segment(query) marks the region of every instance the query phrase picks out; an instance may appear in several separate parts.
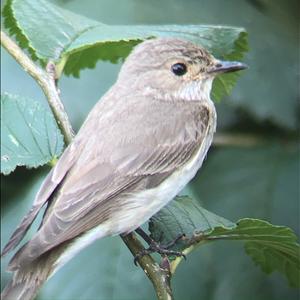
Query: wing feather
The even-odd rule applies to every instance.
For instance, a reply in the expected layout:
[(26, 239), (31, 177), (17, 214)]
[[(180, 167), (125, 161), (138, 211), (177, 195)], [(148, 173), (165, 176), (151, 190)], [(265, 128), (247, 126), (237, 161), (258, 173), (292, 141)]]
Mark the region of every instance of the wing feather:
[(64, 152), (60, 159), (56, 165), (46, 177), (35, 198), (33, 205), (28, 213), (24, 217), (16, 229), (13, 233), (10, 239), (2, 251), (1, 256), (5, 255), (12, 250), (18, 245), (25, 235), (38, 214), (41, 209), (48, 201), (50, 197), (58, 186), (62, 181), (72, 166), (76, 158), (75, 145), (70, 145)]

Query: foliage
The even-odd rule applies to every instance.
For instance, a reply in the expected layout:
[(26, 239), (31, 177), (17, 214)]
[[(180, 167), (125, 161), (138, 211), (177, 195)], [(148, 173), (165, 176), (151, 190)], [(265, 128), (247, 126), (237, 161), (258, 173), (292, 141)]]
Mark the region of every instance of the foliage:
[(50, 111), (33, 100), (4, 93), (1, 97), (1, 169), (1, 173), (6, 175), (15, 170), (17, 166), (37, 167), (49, 162), (61, 155), (63, 147), (63, 138), (58, 128), (54, 118)]
[[(218, 57), (223, 58), (240, 59), (248, 49), (245, 29), (240, 28), (220, 26), (194, 25), (183, 25), (145, 26), (107, 25), (67, 11), (44, 0), (10, 0), (4, 10), (5, 23), (11, 34), (15, 36), (22, 46), (30, 50), (33, 57), (37, 57), (44, 64), (49, 60), (54, 60), (60, 73), (63, 68), (66, 74), (71, 74), (78, 77), (81, 69), (89, 67), (94, 68), (98, 60), (108, 60), (115, 63), (120, 59), (124, 59), (137, 43), (148, 38), (173, 36), (187, 39), (204, 46)], [(215, 88), (213, 92), (214, 99), (219, 100), (224, 93), (228, 94), (236, 81), (237, 75), (223, 75), (220, 79), (216, 79)]]
[[(214, 277), (214, 286), (216, 291), (222, 274), (231, 277), (228, 270), (232, 267), (224, 252), (218, 253), (211, 242), (217, 240), (239, 240), (244, 241), (245, 251), (262, 270), (268, 274), (277, 271), (285, 275), (292, 286), (299, 285), (299, 248), (294, 233), (287, 227), (273, 225), (257, 218), (283, 221), (294, 228), (295, 223), (290, 217), (290, 212), (295, 213), (298, 173), (295, 161), (299, 160), (297, 147), (292, 133), (284, 134), (277, 127), (296, 128), (288, 124), (291, 114), (284, 115), (278, 105), (269, 110), (276, 127), (263, 127), (261, 106), (257, 107), (248, 103), (242, 105), (243, 111), (252, 111), (248, 121), (251, 125), (245, 127), (243, 122), (237, 123), (232, 122), (234, 129), (239, 128), (243, 134), (250, 129), (263, 134), (264, 143), (256, 141), (252, 147), (221, 147), (211, 153), (201, 173), (187, 190), (194, 197), (179, 197), (155, 216), (149, 224), (150, 232), (155, 239), (167, 243), (182, 232), (187, 236), (173, 247), (189, 253), (187, 265), (194, 255), (205, 257), (205, 248), (214, 250), (213, 265), (192, 260), (199, 275), (210, 266), (210, 274), (204, 274), (203, 283), (210, 276)], [(248, 36), (243, 28), (224, 26), (196, 25), (107, 25), (71, 12), (44, 0), (8, 0), (3, 10), (5, 28), (15, 37), (21, 47), (43, 66), (50, 60), (54, 61), (61, 74), (79, 77), (85, 68), (95, 68), (98, 60), (116, 63), (124, 60), (133, 47), (142, 40), (158, 36), (176, 36), (188, 39), (205, 46), (218, 58), (233, 60), (241, 60), (248, 49)], [(146, 281), (128, 261), (132, 259), (116, 239), (110, 239), (93, 246), (55, 276), (47, 285), (42, 296), (51, 299), (59, 295), (70, 300), (75, 297), (92, 298), (100, 291), (104, 298), (149, 297), (151, 289)], [(4, 94), (1, 98), (2, 116), (1, 173), (8, 174), (18, 166), (36, 167), (49, 162), (61, 154), (63, 145), (62, 138), (50, 112), (32, 100), (15, 95)], [(25, 197), (15, 189), (15, 183), (24, 170), (17, 168), (13, 174), (2, 178), (6, 188), (4, 199), (15, 199), (17, 204), (3, 218), (5, 243), (13, 223), (25, 213), (25, 203), (29, 205), (40, 183), (24, 177), (22, 183), (27, 193)], [(227, 74), (215, 81), (212, 96), (216, 100), (230, 93), (237, 80), (237, 74)], [(235, 220), (246, 214), (257, 219), (244, 218), (234, 223), (199, 206), (199, 201), (211, 210)], [(182, 259), (178, 258), (171, 261), (171, 267), (176, 270), (175, 285), (180, 282), (176, 278), (181, 270), (176, 268)], [(195, 288), (189, 271), (179, 278), (183, 282), (187, 277)], [(27, 149), (26, 153), (12, 141), (20, 140)], [(41, 179), (42, 175), (36, 170), (31, 172)], [(222, 263), (224, 270), (214, 272)], [(284, 143), (278, 139), (278, 135), (284, 135)], [(9, 138), (12, 128), (15, 139)], [(228, 256), (233, 256), (234, 250), (230, 249)], [(95, 280), (100, 274), (106, 274), (99, 280)], [(252, 270), (250, 266), (245, 272), (251, 274)], [(131, 290), (137, 291), (136, 296), (132, 296)], [(260, 102), (264, 103), (265, 99), (253, 99)], [(88, 273), (82, 277), (85, 267)], [(293, 104), (291, 111), (297, 110)], [(95, 260), (90, 258), (100, 254)], [(237, 258), (233, 263), (239, 265)], [(238, 275), (237, 282), (243, 277)], [(6, 162), (7, 157), (14, 158)], [(203, 299), (214, 299), (210, 296)], [(138, 283), (132, 278), (138, 278)]]
[[(288, 227), (280, 226), (276, 226), (262, 220), (245, 218), (240, 220), (235, 224), (202, 208), (196, 201), (188, 197), (178, 197), (155, 215), (150, 221), (149, 228), (152, 237), (163, 244), (167, 244), (175, 240), (178, 235), (185, 234), (184, 238), (173, 246), (171, 249), (188, 253), (195, 249), (195, 246), (211, 241), (218, 240), (237, 240), (245, 242), (245, 252), (268, 274), (276, 270), (286, 275), (291, 286), (299, 286), (300, 267), (299, 246), (296, 235)], [(172, 263), (175, 268), (182, 258), (176, 258)]]

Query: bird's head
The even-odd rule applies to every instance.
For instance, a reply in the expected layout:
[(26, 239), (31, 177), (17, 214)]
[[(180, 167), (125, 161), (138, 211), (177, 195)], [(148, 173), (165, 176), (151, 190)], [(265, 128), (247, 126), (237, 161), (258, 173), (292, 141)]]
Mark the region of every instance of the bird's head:
[(205, 100), (209, 98), (213, 79), (219, 74), (241, 70), (246, 68), (245, 64), (233, 61), (221, 61), (213, 57), (207, 50), (200, 46), (187, 41), (175, 38), (158, 38), (146, 41), (136, 46), (125, 62), (120, 72), (118, 81), (124, 88), (128, 87), (133, 91), (157, 98), (169, 100), (176, 99), (191, 101), (192, 100)]

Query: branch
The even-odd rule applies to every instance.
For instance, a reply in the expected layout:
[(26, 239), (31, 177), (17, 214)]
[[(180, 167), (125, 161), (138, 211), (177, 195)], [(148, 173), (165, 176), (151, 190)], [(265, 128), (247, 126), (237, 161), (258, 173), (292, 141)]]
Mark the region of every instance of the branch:
[(248, 134), (242, 133), (244, 134), (238, 133), (217, 133), (214, 135), (213, 144), (215, 146), (232, 146), (245, 147), (249, 147), (263, 144), (265, 141), (262, 136), (261, 136), (254, 134)]
[(46, 72), (35, 64), (33, 62), (22, 50), (5, 32), (1, 31), (1, 44), (7, 51), (23, 68), (29, 75), (35, 79), (42, 89), (47, 99), (51, 109), (57, 122), (60, 129), (64, 137), (66, 144), (68, 144), (72, 141), (74, 134), (67, 115), (65, 111), (62, 103), (60, 99), (58, 91), (56, 87), (55, 81), (51, 72), (48, 73)]
[[(164, 267), (158, 265), (153, 258), (149, 255), (141, 256), (137, 260), (139, 264), (152, 283), (156, 292), (158, 300), (169, 300), (173, 299), (170, 283), (171, 276), (170, 267), (168, 264)], [(137, 256), (144, 248), (133, 232), (125, 236), (122, 236), (123, 241), (127, 246), (133, 255), (133, 256)]]
[[(70, 144), (74, 136), (73, 130), (59, 96), (55, 81), (56, 80), (55, 65), (50, 62), (47, 66), (47, 72), (42, 69), (35, 64), (22, 50), (7, 34), (1, 31), (1, 44), (8, 52), (23, 68), (26, 72), (36, 80), (42, 89), (52, 110), (55, 118), (64, 137), (66, 144)], [(153, 259), (150, 255), (145, 255), (137, 260), (138, 262), (147, 276), (152, 282), (159, 300), (169, 300), (173, 299), (170, 284), (170, 272), (168, 267), (164, 268), (160, 267)], [(135, 235), (132, 233), (122, 237), (123, 241), (135, 257), (144, 248)]]

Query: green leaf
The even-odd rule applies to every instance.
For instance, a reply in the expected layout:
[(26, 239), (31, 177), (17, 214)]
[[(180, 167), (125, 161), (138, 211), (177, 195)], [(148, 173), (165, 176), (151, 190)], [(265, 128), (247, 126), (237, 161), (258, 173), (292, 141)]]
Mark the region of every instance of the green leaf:
[(35, 53), (35, 50), (30, 46), (28, 38), (27, 38), (19, 27), (13, 14), (12, 7), (12, 0), (7, 0), (3, 8), (2, 14), (4, 18), (3, 19), (4, 27), (8, 29), (10, 35), (15, 37), (18, 42), (20, 47), (28, 50), (33, 60), (37, 60), (38, 58)]
[(31, 49), (37, 57), (45, 62), (50, 59), (56, 61), (60, 58), (65, 49), (82, 33), (92, 27), (97, 25), (97, 22), (63, 9), (53, 4), (43, 0), (8, 0), (3, 10), (4, 24), (11, 34), (15, 34), (18, 41), (22, 43), (19, 45)]
[[(216, 56), (220, 58), (225, 58), (231, 55), (238, 57), (242, 56), (247, 50), (247, 43), (246, 34), (243, 28), (199, 25), (173, 25), (147, 26), (137, 25), (133, 26), (117, 25), (106, 25), (102, 24), (85, 32), (70, 45), (66, 51), (66, 55), (73, 55), (69, 59), (75, 61), (66, 67), (66, 74), (78, 75), (79, 70), (86, 67), (94, 67), (98, 59), (104, 60), (108, 60), (115, 63), (120, 59), (124, 59), (135, 45), (143, 40), (153, 37), (177, 37), (189, 40), (197, 44), (200, 44), (208, 49)], [(242, 39), (244, 48), (236, 47), (238, 39)]]
[(172, 202), (161, 210), (151, 218), (149, 225), (151, 236), (154, 240), (159, 240), (161, 244), (167, 244), (175, 239), (180, 235), (185, 234), (185, 238), (177, 242), (172, 249), (180, 251), (183, 251), (191, 246), (194, 242), (194, 238), (200, 232), (205, 232), (213, 230), (215, 227), (222, 226), (230, 228), (236, 225), (230, 221), (204, 209), (194, 200), (187, 196), (177, 196)]
[(245, 251), (253, 260), (256, 264), (260, 266), (263, 271), (269, 274), (276, 270), (285, 275), (286, 275), (291, 286), (296, 287), (300, 287), (300, 248), (296, 236), (290, 228), (283, 226), (276, 226), (262, 220), (245, 218), (238, 221), (236, 228), (229, 229), (218, 227), (205, 236), (204, 239), (213, 240), (224, 239), (245, 241)]
[[(211, 241), (218, 240), (240, 240), (245, 242), (245, 248), (246, 252), (262, 270), (268, 274), (276, 270), (285, 275), (288, 279), (291, 286), (299, 286), (300, 267), (299, 246), (296, 241), (296, 235), (289, 228), (282, 226), (276, 226), (262, 220), (245, 218), (240, 220), (235, 224), (204, 209), (191, 198), (185, 196), (183, 197), (178, 197), (153, 217), (149, 225), (149, 230), (153, 239), (161, 243), (166, 245), (175, 240), (179, 234), (185, 234), (185, 238), (178, 241), (172, 248), (172, 250), (182, 251), (186, 254), (195, 249), (195, 246)], [(177, 258), (170, 264), (174, 270), (182, 258)]]
[(33, 100), (5, 93), (1, 95), (1, 173), (6, 175), (12, 172), (17, 166), (36, 167), (46, 164), (60, 155), (63, 148), (63, 138), (51, 113), (37, 102)]
[[(218, 102), (224, 95), (229, 95), (236, 82), (238, 78), (241, 74), (241, 72), (232, 72), (234, 73), (229, 73), (221, 75), (215, 78), (214, 83), (213, 81), (212, 98)], [(217, 57), (226, 60), (242, 60), (244, 53), (248, 51), (247, 32), (241, 32), (239, 38), (235, 40), (234, 45), (231, 50), (226, 53), (220, 54), (221, 55), (216, 54)]]
[[(154, 37), (179, 37), (202, 45), (212, 52), (216, 57), (224, 59), (241, 59), (248, 49), (246, 33), (243, 28), (220, 26), (198, 25), (172, 25), (150, 26), (137, 25), (133, 26), (127, 25), (107, 25), (70, 12), (44, 0), (9, 0), (4, 10), (5, 24), (11, 34), (15, 34), (22, 47), (27, 47), (44, 63), (50, 59), (56, 62), (59, 72), (64, 69), (65, 74), (77, 76), (82, 68), (94, 68), (98, 60), (108, 60), (114, 63), (126, 57), (134, 46), (143, 40)], [(215, 83), (216, 87), (213, 92), (213, 96), (217, 101), (224, 93), (228, 94), (235, 82), (237, 75), (224, 76), (220, 84), (220, 79)]]
[[(40, 59), (45, 60), (51, 59), (57, 61), (61, 59), (63, 55), (69, 55), (75, 52), (104, 43), (125, 42), (141, 41), (156, 36), (174, 36), (188, 39), (196, 43), (200, 43), (205, 47), (211, 50), (216, 56), (242, 58), (245, 51), (247, 51), (247, 40), (245, 37), (245, 30), (242, 28), (222, 26), (194, 25), (176, 25), (146, 26), (138, 25), (134, 26), (126, 25), (107, 25), (84, 17), (61, 8), (44, 0), (9, 0), (6, 5), (4, 15), (6, 22), (6, 26), (13, 34), (18, 29), (28, 41), (29, 45)], [(124, 58), (122, 52), (119, 57)], [(14, 22), (10, 19), (14, 18)]]

